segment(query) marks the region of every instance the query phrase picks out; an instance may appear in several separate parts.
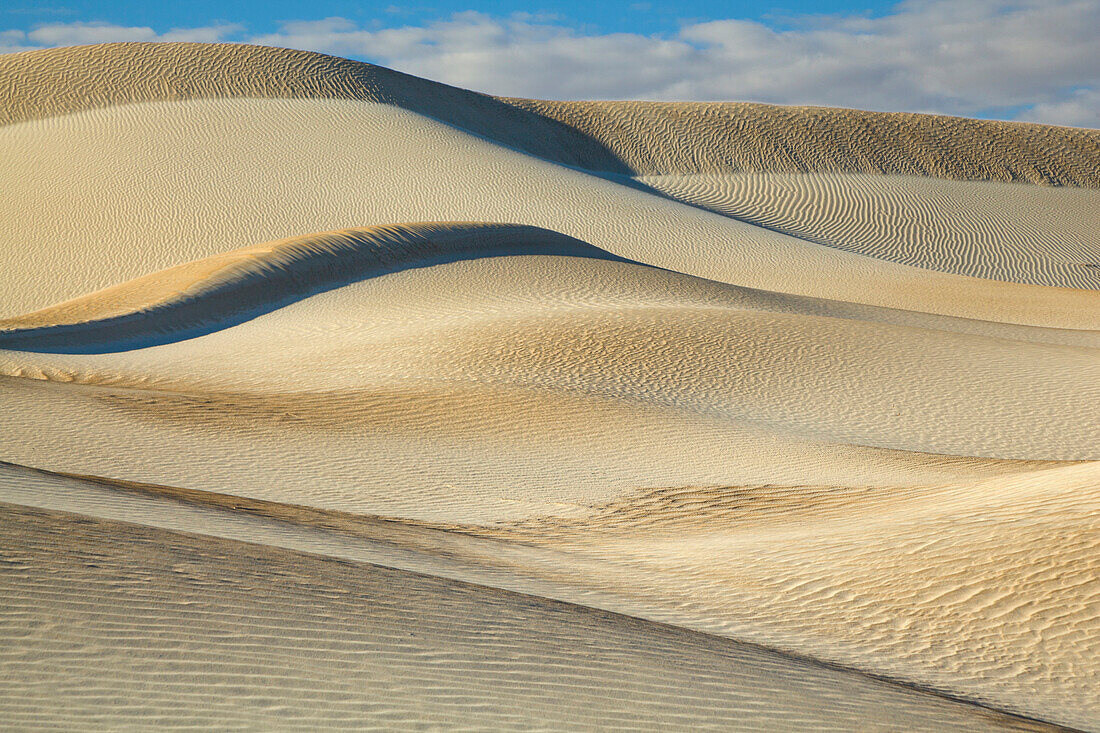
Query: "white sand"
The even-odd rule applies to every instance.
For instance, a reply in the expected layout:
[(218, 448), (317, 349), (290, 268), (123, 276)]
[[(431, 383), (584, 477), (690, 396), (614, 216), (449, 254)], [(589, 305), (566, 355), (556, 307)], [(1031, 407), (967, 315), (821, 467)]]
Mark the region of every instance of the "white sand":
[(883, 731), (926, 726), (974, 730), (1050, 730), (1043, 726), (706, 635), (538, 598), (365, 564), (354, 564), (272, 548), (7, 506), (0, 521), (1, 584), (7, 613), (0, 634), (5, 648), (19, 647), (21, 656), (6, 658), (0, 696), (7, 723), (21, 729), (119, 727), (295, 730), (429, 727), (463, 730), (615, 728), (772, 731), (781, 728)]
[[(0, 315), (14, 316), (175, 265), (262, 242), (347, 227), (410, 222), (467, 221), (530, 224), (563, 233), (619, 255), (680, 272), (753, 288), (984, 320), (1063, 328), (1100, 328), (1094, 292), (1001, 283), (906, 266), (853, 254), (714, 214), (608, 180), (525, 155), (392, 105), (335, 100), (221, 99), (122, 106), (0, 127), (0, 174), (17, 181), (0, 203), (0, 236), (14, 245), (4, 249), (0, 266), (9, 274), (0, 304)], [(308, 146), (302, 144), (303, 130), (320, 131)]]
[(931, 178), (854, 174), (762, 174), (643, 176), (637, 180), (672, 197), (770, 229), (856, 253), (914, 266), (989, 279), (1100, 290), (1100, 192), (1075, 188), (1050, 188), (1001, 183), (975, 183)]
[[(0, 466), (0, 500), (48, 511), (7, 510), (3, 551), (32, 546), (6, 590), (37, 613), (0, 616), (39, 693), (27, 702), (0, 698), (23, 721), (79, 726), (98, 713), (126, 726), (179, 700), (218, 694), (201, 671), (226, 668), (225, 685), (249, 690), (235, 708), (197, 704), (174, 723), (311, 726), (368, 719), (379, 725), (444, 724), (476, 711), (483, 728), (623, 723), (626, 727), (913, 728), (1004, 726), (1020, 722), (910, 691), (917, 687), (1053, 723), (1098, 728), (1100, 438), (1100, 168), (1096, 132), (1004, 123), (769, 106), (552, 103), (493, 99), (327, 56), (246, 47), (127, 44), (0, 56), (0, 83), (11, 89), (0, 130), (0, 460), (44, 470), (155, 486), (103, 485)], [(106, 630), (137, 614), (142, 645), (190, 624), (197, 646), (143, 667)], [(108, 653), (111, 685), (87, 685), (94, 656), (58, 657), (62, 626)], [(240, 628), (216, 619), (240, 606), (262, 608), (263, 633), (237, 648), (216, 641)], [(316, 663), (287, 677), (239, 676), (280, 663), (308, 635)], [(409, 614), (363, 632), (347, 594)], [(212, 616), (187, 611), (218, 572), (236, 590)], [(364, 663), (341, 676), (349, 644), (389, 661), (388, 673)], [(115, 591), (141, 580), (160, 590), (119, 610)], [(501, 669), (516, 702), (492, 698), (501, 656), (525, 660)], [(387, 688), (350, 697), (345, 685), (391, 673)], [(800, 655), (893, 680), (889, 684), (799, 661)], [(166, 563), (165, 552), (195, 555), (182, 579)], [(291, 550), (401, 569), (347, 568)], [(228, 540), (270, 545), (246, 563)], [(141, 710), (109, 701), (155, 688)], [(279, 717), (279, 695), (311, 699)], [(592, 691), (610, 678), (614, 692), (592, 707)], [(490, 623), (476, 652), (455, 650)], [(438, 630), (421, 642), (399, 641), (427, 625)], [(768, 655), (735, 642), (763, 643), (789, 656)], [(625, 622), (582, 606), (647, 618)], [(324, 619), (303, 630), (304, 607)], [(82, 524), (48, 509), (97, 517)]]

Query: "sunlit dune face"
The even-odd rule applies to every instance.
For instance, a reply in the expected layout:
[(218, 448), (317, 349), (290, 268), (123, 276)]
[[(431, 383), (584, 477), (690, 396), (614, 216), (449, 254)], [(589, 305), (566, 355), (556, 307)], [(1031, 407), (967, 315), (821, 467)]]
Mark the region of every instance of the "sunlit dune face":
[(253, 46), (122, 44), (0, 56), (0, 76), (18, 82), (0, 108), (0, 496), (1, 614), (0, 642), (16, 665), (0, 678), (0, 711), (23, 727), (330, 727), (351, 722), (387, 727), (1049, 730), (1098, 727), (1100, 483), (1100, 170), (1097, 131), (924, 116), (765, 105), (547, 102), (488, 97), (345, 59)]

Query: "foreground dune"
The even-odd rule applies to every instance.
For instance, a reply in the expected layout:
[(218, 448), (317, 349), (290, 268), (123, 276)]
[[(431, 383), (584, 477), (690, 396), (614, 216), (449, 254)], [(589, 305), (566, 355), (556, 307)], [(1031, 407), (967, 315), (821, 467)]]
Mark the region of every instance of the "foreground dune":
[[(29, 655), (5, 661), (7, 669), (21, 677), (21, 689), (0, 685), (7, 722), (22, 727), (115, 727), (142, 718), (170, 726), (230, 730), (270, 727), (298, 730), (361, 729), (365, 719), (380, 727), (404, 727), (411, 721), (447, 729), (668, 727), (719, 730), (775, 730), (777, 726), (821, 730), (882, 730), (933, 725), (971, 730), (1044, 731), (1046, 726), (704, 634), (528, 596), (362, 563), (355, 564), (267, 547), (7, 506), (0, 525), (5, 547), (18, 546), (18, 553), (2, 555), (8, 571), (0, 582), (13, 600), (0, 638)], [(148, 639), (143, 650), (117, 648), (119, 633)], [(59, 644), (76, 647), (63, 657), (55, 652)], [(103, 646), (118, 650), (104, 659), (97, 651)], [(68, 704), (54, 706), (60, 689)]]
[[(812, 729), (1098, 729), (1100, 485), (1100, 132), (1008, 123), (743, 104), (557, 103), (487, 97), (356, 62), (279, 49), (191, 44), (117, 44), (0, 56), (4, 192), (0, 204), (0, 492), (6, 597), (3, 640), (35, 694), (0, 693), (0, 709), (25, 725), (319, 726), (425, 726)], [(235, 702), (167, 714), (175, 700), (211, 700), (236, 689)], [(106, 653), (108, 666), (60, 651), (69, 639)], [(153, 690), (145, 706), (116, 704), (136, 689)], [(242, 612), (263, 631), (241, 631)]]

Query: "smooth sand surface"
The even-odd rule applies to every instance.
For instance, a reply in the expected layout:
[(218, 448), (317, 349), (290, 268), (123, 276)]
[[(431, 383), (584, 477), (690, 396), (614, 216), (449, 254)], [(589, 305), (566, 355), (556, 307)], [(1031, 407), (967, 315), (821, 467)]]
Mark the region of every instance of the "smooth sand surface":
[(930, 730), (1064, 725), (1099, 730), (1100, 588), (1100, 238), (1100, 132), (1011, 123), (745, 104), (562, 103), (492, 98), (347, 60), (281, 49), (193, 44), (113, 44), (0, 56), (0, 177), (0, 490), (7, 606), (0, 619), (4, 665), (0, 710), (26, 727), (320, 727), (600, 728)]

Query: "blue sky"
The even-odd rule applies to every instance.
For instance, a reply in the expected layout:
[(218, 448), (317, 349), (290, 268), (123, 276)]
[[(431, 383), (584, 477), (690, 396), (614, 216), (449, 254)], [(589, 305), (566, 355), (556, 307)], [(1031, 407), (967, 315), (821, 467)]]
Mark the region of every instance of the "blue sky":
[(127, 0), (111, 2), (63, 0), (53, 3), (11, 1), (5, 28), (31, 29), (37, 25), (70, 19), (102, 22), (123, 26), (147, 26), (162, 32), (175, 28), (207, 26), (217, 22), (242, 25), (259, 34), (277, 31), (279, 21), (342, 17), (366, 26), (422, 25), (470, 10), (503, 18), (518, 12), (553, 20), (595, 33), (621, 32), (655, 34), (675, 31), (681, 24), (729, 18), (761, 20), (780, 25), (785, 19), (817, 14), (881, 14), (889, 11), (894, 2), (864, 2), (849, 0), (802, 0), (782, 2), (715, 2), (711, 0), (681, 0), (677, 2), (641, 2), (637, 0), (572, 0), (568, 2), (526, 3), (509, 0), (473, 3), (463, 2), (350, 2), (342, 0), (320, 0), (306, 4), (284, 0), (264, 2), (231, 3), (203, 0), (180, 3)]
[(905, 0), (899, 3), (846, 0), (738, 2), (615, 0), (574, 0), (533, 5), (497, 0), (486, 2), (357, 3), (333, 0), (232, 3), (201, 0), (186, 3), (76, 0), (10, 0), (0, 11), (0, 52), (120, 40), (249, 42), (319, 51), (373, 62), (459, 86), (504, 95), (569, 99), (743, 100), (785, 104), (815, 104), (895, 111), (917, 111), (1100, 127), (1100, 49), (1094, 38), (1100, 26), (1100, 0)]

